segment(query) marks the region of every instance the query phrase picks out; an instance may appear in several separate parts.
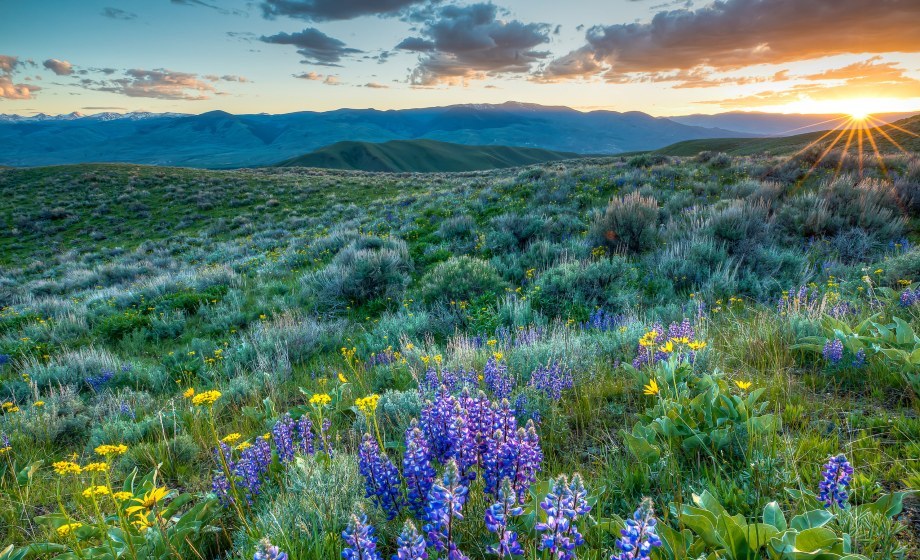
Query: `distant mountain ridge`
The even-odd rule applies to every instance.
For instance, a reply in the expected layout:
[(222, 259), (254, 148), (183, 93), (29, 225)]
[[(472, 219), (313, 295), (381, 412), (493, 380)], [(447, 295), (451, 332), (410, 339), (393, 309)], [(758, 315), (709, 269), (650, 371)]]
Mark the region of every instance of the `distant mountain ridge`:
[(278, 167), (308, 167), (385, 172), (453, 172), (486, 170), (520, 166), (579, 157), (577, 153), (549, 151), (537, 148), (526, 148), (502, 146), (470, 146), (430, 140), (394, 140), (382, 143), (345, 141), (336, 143), (302, 156), (281, 162)]
[(691, 126), (639, 112), (594, 111), (585, 113), (569, 108), (511, 102), (498, 105), (476, 104), (401, 110), (346, 109), (324, 112), (303, 112), (275, 115), (264, 114), (236, 115), (217, 110), (198, 115), (146, 114), (141, 118), (31, 118), (0, 122), (0, 165), (29, 166), (90, 162), (121, 162), (218, 168), (271, 165), (341, 141), (380, 142), (423, 139), (477, 146), (499, 145), (588, 154), (612, 153), (654, 149), (683, 140), (740, 135), (734, 131)]

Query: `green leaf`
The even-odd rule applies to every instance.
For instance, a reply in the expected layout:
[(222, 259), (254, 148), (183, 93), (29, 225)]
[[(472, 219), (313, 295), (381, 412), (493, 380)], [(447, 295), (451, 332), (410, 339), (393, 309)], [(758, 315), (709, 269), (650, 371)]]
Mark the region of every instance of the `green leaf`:
[(781, 532), (787, 530), (787, 523), (784, 515), (779, 505), (775, 500), (766, 505), (763, 512), (763, 522), (774, 527)]
[(833, 519), (833, 515), (825, 509), (813, 510), (793, 517), (790, 523), (790, 527), (797, 530), (802, 531), (809, 529), (822, 527)]

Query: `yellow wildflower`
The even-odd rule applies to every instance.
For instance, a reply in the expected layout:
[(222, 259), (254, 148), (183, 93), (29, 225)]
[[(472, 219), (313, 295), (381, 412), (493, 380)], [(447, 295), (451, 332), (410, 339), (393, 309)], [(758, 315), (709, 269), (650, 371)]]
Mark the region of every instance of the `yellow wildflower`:
[(331, 396), (325, 393), (317, 393), (310, 397), (309, 404), (313, 406), (323, 407), (331, 403)]
[(235, 447), (236, 450), (241, 451), (246, 449), (252, 446), (252, 442), (244, 441)]
[(133, 494), (128, 491), (118, 491), (120, 492), (112, 493), (112, 497), (120, 501), (125, 501), (129, 499), (133, 498)]
[(101, 485), (97, 485), (95, 486), (91, 486), (85, 489), (82, 493), (84, 498), (90, 498), (101, 495), (105, 495), (110, 493), (108, 487)]
[(160, 487), (151, 489), (140, 498), (133, 498), (133, 500), (136, 504), (129, 507), (124, 510), (130, 515), (131, 515), (146, 509), (147, 510), (151, 509), (156, 506), (159, 502), (166, 498), (170, 491), (165, 487)]
[(348, 380), (344, 375), (343, 373), (339, 372), (338, 374), (338, 378), (341, 383), (346, 383), (349, 381)]
[(109, 465), (104, 462), (94, 462), (86, 465), (81, 469), (85, 472), (104, 472), (109, 469)]
[(734, 381), (735, 385), (740, 389), (745, 391), (749, 389), (752, 385), (752, 382), (748, 381), (743, 381), (738, 380)]
[(115, 455), (120, 455), (125, 453), (128, 449), (126, 445), (122, 444), (115, 445), (101, 445), (95, 448), (95, 452), (100, 455), (104, 456)]
[(40, 408), (44, 406), (45, 405), (45, 401), (39, 400), (40, 401), (36, 401), (33, 403), (33, 407)]
[(261, 436), (263, 440), (269, 441), (272, 437), (271, 433), (267, 432)]
[(706, 347), (707, 343), (703, 341), (691, 341), (688, 345), (691, 350), (696, 351), (702, 350), (702, 349)]
[(355, 404), (362, 413), (369, 416), (374, 414), (376, 410), (379, 399), (379, 395), (376, 394), (372, 394), (367, 397), (356, 399)]
[(434, 356), (434, 360), (439, 366), (442, 362), (442, 356), (439, 354)]
[(643, 394), (651, 396), (657, 395), (660, 390), (658, 385), (656, 379), (652, 378), (647, 385), (642, 388), (644, 389)]
[(79, 522), (75, 522), (73, 523), (66, 524), (57, 528), (57, 532), (60, 537), (65, 537), (72, 533), (75, 530), (83, 526), (83, 524)]
[(659, 346), (659, 350), (662, 352), (667, 353), (672, 353), (674, 350), (674, 343), (670, 340), (663, 345)]
[(193, 405), (200, 406), (204, 405), (211, 406), (221, 397), (222, 393), (216, 390), (211, 390), (195, 395), (192, 399)]
[(241, 433), (230, 433), (221, 440), (224, 443), (231, 445), (241, 438)]
[(73, 462), (69, 461), (59, 461), (52, 464), (55, 471), (58, 475), (63, 476), (70, 474), (78, 474), (82, 471), (81, 467), (77, 464)]
[(195, 396), (195, 389), (190, 387), (183, 392), (183, 397), (187, 399), (189, 399)]
[(495, 352), (494, 351), (493, 356), (497, 362), (503, 359), (503, 353), (499, 352)]

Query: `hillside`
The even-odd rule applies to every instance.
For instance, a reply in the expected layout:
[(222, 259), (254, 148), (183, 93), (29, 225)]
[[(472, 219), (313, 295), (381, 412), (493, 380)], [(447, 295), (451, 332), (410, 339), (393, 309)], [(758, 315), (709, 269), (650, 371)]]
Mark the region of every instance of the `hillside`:
[(32, 166), (95, 162), (117, 162), (211, 168), (237, 168), (275, 164), (341, 141), (372, 142), (424, 139), (476, 146), (491, 145), (516, 146), (587, 154), (608, 153), (656, 149), (682, 140), (739, 136), (733, 131), (691, 126), (637, 112), (579, 111), (566, 107), (551, 107), (519, 103), (497, 105), (463, 105), (403, 110), (343, 109), (326, 112), (301, 112), (276, 115), (262, 114), (240, 115), (214, 111), (198, 115), (145, 115), (141, 118), (101, 119), (92, 117), (65, 119), (29, 119), (0, 122), (0, 165)]
[[(691, 156), (704, 151), (713, 151), (722, 152), (732, 155), (751, 155), (756, 154), (785, 155), (792, 154), (804, 149), (813, 143), (826, 150), (835, 140), (834, 149), (843, 149), (850, 134), (847, 129), (841, 136), (841, 131), (823, 131), (778, 138), (728, 138), (691, 140), (679, 142), (655, 151), (663, 155), (684, 156)], [(863, 151), (870, 154), (873, 150), (869, 132), (880, 152), (885, 153), (897, 152), (902, 149), (908, 152), (920, 153), (920, 115), (879, 126), (863, 128)], [(853, 130), (853, 137), (847, 153), (857, 153), (859, 144), (859, 128)]]
[(339, 142), (304, 155), (281, 162), (277, 167), (310, 167), (334, 169), (393, 172), (447, 172), (497, 169), (579, 157), (576, 153), (551, 151), (542, 149), (501, 146), (469, 146), (429, 140), (399, 140), (381, 143), (355, 142), (349, 141)]

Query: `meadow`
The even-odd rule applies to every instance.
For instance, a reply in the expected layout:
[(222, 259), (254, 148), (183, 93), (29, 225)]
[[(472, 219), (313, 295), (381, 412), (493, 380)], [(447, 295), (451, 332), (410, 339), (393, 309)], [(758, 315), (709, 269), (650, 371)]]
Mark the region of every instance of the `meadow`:
[(920, 159), (901, 153), (857, 162), (812, 149), (790, 156), (734, 156), (710, 152), (684, 157), (653, 154), (574, 160), (489, 172), (393, 174), (289, 168), (213, 171), (128, 165), (82, 165), (0, 171), (0, 558), (327, 559), (427, 558), (833, 560), (920, 558), (920, 285)]

